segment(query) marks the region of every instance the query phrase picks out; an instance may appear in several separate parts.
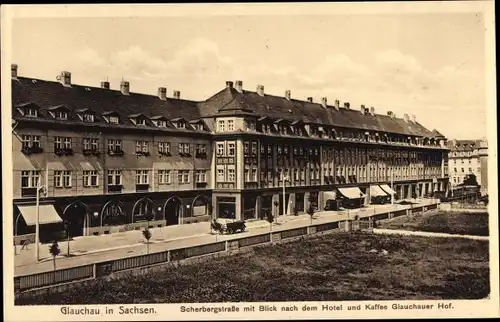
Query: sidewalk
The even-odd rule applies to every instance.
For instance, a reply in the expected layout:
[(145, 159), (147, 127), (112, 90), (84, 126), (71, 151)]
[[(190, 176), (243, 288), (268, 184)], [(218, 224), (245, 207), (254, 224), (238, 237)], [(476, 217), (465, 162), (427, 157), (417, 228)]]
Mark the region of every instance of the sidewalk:
[[(58, 269), (93, 263), (99, 261), (109, 260), (146, 254), (147, 249), (141, 231), (131, 231), (127, 232), (107, 235), (78, 237), (70, 242), (70, 257), (66, 257), (68, 243), (60, 242), (61, 255), (57, 257), (56, 265)], [(152, 229), (152, 238), (149, 247), (151, 252), (165, 251), (169, 249), (185, 247), (243, 237), (264, 233), (270, 231), (270, 224), (264, 220), (247, 222), (247, 232), (230, 235), (210, 235), (210, 222), (205, 222), (186, 225), (171, 226)], [(23, 275), (52, 270), (52, 259), (49, 253), (49, 244), (40, 245), (40, 262), (36, 263), (34, 245), (30, 245), (28, 250), (24, 250), (19, 254), (15, 256), (15, 275)], [(381, 213), (391, 208), (395, 210), (410, 209), (410, 205), (398, 205), (378, 205), (365, 208), (346, 211), (322, 211), (314, 214), (313, 224), (315, 224), (353, 219), (356, 214), (361, 218), (372, 216), (374, 212)], [(302, 227), (310, 225), (311, 219), (307, 214), (296, 216), (280, 216), (272, 226), (272, 231)], [(413, 207), (429, 204), (429, 201), (425, 201)]]

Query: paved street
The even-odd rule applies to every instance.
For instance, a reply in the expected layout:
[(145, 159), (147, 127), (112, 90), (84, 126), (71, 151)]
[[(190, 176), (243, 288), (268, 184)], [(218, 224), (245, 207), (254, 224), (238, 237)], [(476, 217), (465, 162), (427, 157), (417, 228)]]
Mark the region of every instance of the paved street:
[[(67, 242), (60, 242), (61, 253), (56, 262), (57, 268), (65, 268), (102, 261), (146, 254), (147, 248), (144, 243), (141, 230), (107, 235), (80, 237), (70, 241), (71, 256), (66, 258)], [(247, 223), (247, 232), (230, 235), (211, 235), (208, 222), (159, 228), (152, 229), (152, 236), (150, 247), (150, 252), (162, 251), (213, 242), (239, 238), (271, 231), (268, 221), (259, 220)], [(23, 250), (15, 256), (15, 275), (24, 275), (53, 270), (53, 266), (48, 244), (43, 244), (40, 249), (41, 262), (36, 263), (34, 245), (30, 245), (28, 250)], [(355, 210), (338, 212), (330, 211), (317, 212), (314, 216), (313, 224), (346, 220), (348, 216), (352, 219), (355, 214), (359, 214), (361, 218), (373, 215), (375, 211), (379, 213), (385, 212), (392, 207), (396, 210), (403, 209), (410, 209), (409, 205), (372, 205), (366, 208)], [(297, 216), (290, 216), (280, 217), (277, 223), (273, 224), (272, 231), (302, 227), (310, 225), (310, 218), (308, 214)], [(422, 200), (417, 206), (431, 203), (431, 200)]]

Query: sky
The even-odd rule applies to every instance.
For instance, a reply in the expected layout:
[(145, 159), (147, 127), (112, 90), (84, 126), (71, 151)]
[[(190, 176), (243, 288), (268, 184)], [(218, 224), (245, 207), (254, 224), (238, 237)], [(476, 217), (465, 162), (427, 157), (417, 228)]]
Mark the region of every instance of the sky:
[(130, 81), (130, 91), (156, 95), (158, 87), (167, 87), (167, 95), (171, 97), (174, 90), (179, 90), (183, 99), (204, 100), (224, 88), (226, 80), (242, 80), (244, 89), (255, 91), (257, 85), (264, 85), (266, 93), (283, 96), (286, 90), (291, 90), (292, 98), (305, 99), (312, 96), (317, 103), (325, 96), (332, 105), (336, 98), (343, 102), (350, 102), (352, 109), (358, 109), (363, 104), (382, 114), (392, 110), (399, 118), (408, 113), (429, 129), (437, 129), (450, 139), (478, 139), (486, 136), (485, 41), (483, 16), (479, 13), (410, 13), (404, 14), (269, 15), (261, 16), (236, 15), (218, 16), (82, 18), (15, 18), (12, 27), (12, 62), (18, 64), (20, 76), (52, 80), (63, 70), (71, 71), (74, 84), (98, 86), (102, 80), (109, 79), (112, 89), (118, 89), (121, 78)]

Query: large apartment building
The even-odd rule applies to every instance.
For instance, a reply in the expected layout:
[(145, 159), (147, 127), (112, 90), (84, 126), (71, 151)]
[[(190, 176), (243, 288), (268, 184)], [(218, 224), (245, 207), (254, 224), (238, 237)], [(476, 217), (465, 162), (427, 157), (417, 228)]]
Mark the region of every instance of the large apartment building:
[[(182, 99), (177, 90), (168, 98), (166, 88), (159, 88), (157, 96), (132, 93), (129, 82), (121, 81), (120, 90), (111, 90), (109, 82), (103, 81), (99, 88), (72, 84), (71, 73), (63, 71), (56, 82), (17, 76), (17, 65), (12, 65), (13, 160), (14, 170), (13, 180), (15, 229), (18, 234), (31, 234), (34, 229), (37, 191), (44, 190), (40, 197), (40, 213), (41, 233), (50, 233), (64, 220), (68, 222), (72, 236), (108, 233), (143, 227), (150, 216), (149, 224), (157, 226), (206, 221), (213, 217), (251, 220), (261, 218), (269, 211), (277, 215), (302, 213), (311, 205), (322, 211), (331, 199), (351, 207), (368, 203), (374, 197), (395, 194), (396, 198), (420, 197), (448, 189), (447, 148), (446, 138), (436, 130), (430, 131), (407, 115), (400, 119), (390, 112), (386, 115), (376, 114), (374, 108), (351, 109), (349, 103), (329, 105), (325, 97), (320, 103), (292, 98), (289, 90), (283, 97), (266, 94), (262, 85), (255, 91), (244, 90), (242, 81), (226, 82), (225, 88), (205, 101), (198, 102)], [(283, 202), (283, 180), (285, 184), (285, 198)]]
[(488, 180), (488, 174), (487, 170), (488, 164), (488, 146), (486, 140), (448, 140), (449, 156), (449, 172), (450, 182), (453, 187), (463, 183), (465, 179), (468, 175), (475, 175), (478, 185), (481, 185), (481, 194), (487, 194)]

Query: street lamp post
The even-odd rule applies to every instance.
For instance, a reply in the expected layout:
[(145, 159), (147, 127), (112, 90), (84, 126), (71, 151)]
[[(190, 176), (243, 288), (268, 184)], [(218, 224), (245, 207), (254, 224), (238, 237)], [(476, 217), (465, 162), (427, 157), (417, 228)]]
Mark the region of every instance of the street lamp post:
[(36, 218), (35, 235), (35, 239), (36, 249), (35, 254), (37, 262), (41, 261), (40, 260), (40, 251), (39, 244), (40, 240), (39, 235), (40, 231), (39, 230), (39, 204), (40, 194), (45, 194), (46, 190), (45, 186), (40, 186), (40, 184), (38, 180), (36, 195)]
[(286, 213), (286, 205), (285, 184), (289, 177), (285, 176), (284, 170), (282, 170), (282, 174), (283, 188), (282, 186), (283, 192), (282, 190), (283, 198), (283, 214), (285, 217)]

